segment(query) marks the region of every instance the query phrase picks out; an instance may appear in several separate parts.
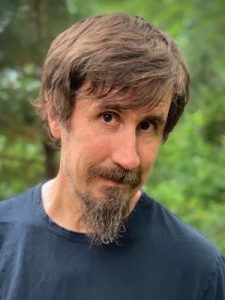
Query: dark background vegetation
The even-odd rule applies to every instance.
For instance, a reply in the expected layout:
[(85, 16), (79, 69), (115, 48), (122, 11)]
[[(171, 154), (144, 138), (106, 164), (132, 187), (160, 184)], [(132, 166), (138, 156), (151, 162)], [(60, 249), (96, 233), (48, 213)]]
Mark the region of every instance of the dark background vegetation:
[(57, 167), (56, 155), (49, 145), (42, 126), (28, 102), (37, 97), (40, 84), (41, 67), (48, 48), (52, 40), (56, 35), (78, 19), (91, 15), (118, 11), (127, 12), (137, 15), (141, 15), (169, 33), (176, 41), (185, 54), (192, 76), (191, 100), (186, 113), (178, 126), (162, 149), (160, 156), (149, 181), (145, 188), (151, 195), (158, 199), (187, 222), (191, 224), (217, 244), (221, 251), (225, 254), (225, 166), (225, 105), (225, 61), (224, 57), (225, 43), (225, 2), (221, 0), (197, 0), (193, 1), (167, 0), (62, 0), (0, 0), (0, 200), (13, 195), (38, 182), (55, 174)]

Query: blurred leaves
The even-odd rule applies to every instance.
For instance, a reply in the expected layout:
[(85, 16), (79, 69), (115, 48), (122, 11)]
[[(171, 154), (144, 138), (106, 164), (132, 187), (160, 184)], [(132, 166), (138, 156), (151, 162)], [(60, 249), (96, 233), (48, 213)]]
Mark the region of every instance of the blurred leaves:
[(160, 155), (148, 183), (145, 188), (154, 198), (158, 199), (184, 220), (197, 228), (218, 245), (221, 249), (225, 254), (225, 242), (224, 238), (225, 232), (225, 186), (224, 182), (225, 174), (225, 137), (220, 138), (220, 144), (209, 143), (207, 139), (201, 133), (208, 121), (204, 119), (204, 110), (197, 111), (186, 115), (183, 121), (171, 135), (167, 143), (162, 147)]
[(191, 100), (185, 115), (162, 149), (159, 159), (155, 166), (150, 179), (145, 188), (151, 195), (160, 200), (183, 219), (197, 228), (217, 244), (225, 254), (225, 183), (225, 104), (225, 62), (224, 58), (225, 42), (224, 36), (225, 28), (225, 4), (223, 0), (195, 0), (191, 1), (167, 0), (158, 1), (154, 0), (85, 0), (61, 0), (57, 1), (49, 0), (0, 0), (0, 157), (0, 199), (8, 197), (45, 178), (49, 173), (48, 171), (55, 161), (55, 157), (48, 146), (40, 121), (36, 118), (36, 112), (31, 108), (30, 101), (37, 98), (40, 84), (41, 67), (48, 48), (53, 38), (75, 21), (86, 16), (111, 12), (126, 12), (136, 15), (141, 15), (167, 32), (174, 38), (186, 56), (191, 71), (192, 83)]

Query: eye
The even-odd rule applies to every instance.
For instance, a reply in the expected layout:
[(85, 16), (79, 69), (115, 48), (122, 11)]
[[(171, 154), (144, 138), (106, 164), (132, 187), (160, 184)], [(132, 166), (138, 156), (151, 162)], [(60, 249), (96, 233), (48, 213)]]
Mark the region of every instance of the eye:
[(155, 125), (152, 121), (148, 120), (145, 120), (143, 121), (139, 124), (138, 129), (142, 130), (143, 131), (148, 132), (154, 130)]
[(107, 121), (107, 123), (112, 121), (113, 119), (113, 117), (112, 113), (104, 113), (102, 114), (102, 118), (106, 123)]
[(101, 114), (101, 116), (102, 120), (106, 123), (116, 123), (117, 121), (117, 117), (115, 113), (111, 112), (105, 112)]

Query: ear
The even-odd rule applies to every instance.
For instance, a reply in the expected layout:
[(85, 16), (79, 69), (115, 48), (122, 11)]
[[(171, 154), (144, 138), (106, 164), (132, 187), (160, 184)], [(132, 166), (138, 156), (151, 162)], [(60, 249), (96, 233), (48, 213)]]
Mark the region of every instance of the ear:
[(49, 129), (51, 133), (52, 137), (54, 137), (56, 139), (60, 139), (61, 137), (61, 128), (59, 119), (54, 115), (52, 115), (52, 114), (48, 112), (48, 121)]
[(46, 93), (45, 91), (45, 98), (47, 114), (47, 119), (50, 132), (52, 137), (56, 139), (60, 139), (61, 137), (61, 129), (60, 122), (58, 118), (53, 111), (53, 110), (50, 105), (52, 95), (50, 93)]

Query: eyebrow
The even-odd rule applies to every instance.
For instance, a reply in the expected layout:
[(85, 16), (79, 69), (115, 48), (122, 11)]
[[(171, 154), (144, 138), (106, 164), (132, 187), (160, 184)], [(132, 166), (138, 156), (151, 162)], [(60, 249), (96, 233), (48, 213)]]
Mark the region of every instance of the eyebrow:
[(110, 109), (120, 112), (123, 110), (125, 110), (125, 107), (122, 106), (124, 105), (112, 103), (107, 102), (106, 104), (106, 102), (102, 102), (98, 107), (99, 108), (105, 110), (109, 109), (110, 111)]
[[(146, 115), (143, 119), (144, 120), (150, 120), (155, 122), (160, 125), (164, 125), (166, 122), (166, 121), (165, 117), (163, 113), (158, 113), (158, 114), (155, 112), (148, 111), (147, 110)], [(123, 105), (115, 103), (103, 102), (98, 106), (99, 109), (104, 110), (114, 110), (120, 112), (121, 112), (124, 110), (128, 110)]]
[(157, 114), (150, 116), (145, 116), (147, 117), (143, 119), (145, 120), (149, 120), (154, 122), (158, 124), (159, 125), (163, 126), (166, 122), (166, 118), (165, 120), (164, 115), (155, 115)]

